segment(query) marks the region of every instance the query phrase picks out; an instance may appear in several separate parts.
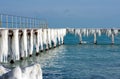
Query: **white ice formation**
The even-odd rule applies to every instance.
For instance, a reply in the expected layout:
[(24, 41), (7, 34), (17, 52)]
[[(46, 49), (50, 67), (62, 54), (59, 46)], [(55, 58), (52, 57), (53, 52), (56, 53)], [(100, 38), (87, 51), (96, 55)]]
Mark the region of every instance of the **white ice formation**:
[(0, 62), (7, 62), (8, 52), (8, 30), (1, 30), (0, 43)]
[(80, 42), (81, 43), (83, 43), (82, 38), (83, 36), (87, 36), (88, 38), (89, 35), (93, 35), (94, 37), (94, 43), (97, 43), (97, 36), (101, 36), (102, 34), (106, 34), (109, 38), (110, 36), (113, 44), (114, 42), (114, 36), (117, 35), (118, 35), (119, 31), (118, 29), (111, 29), (107, 28), (109, 29), (95, 28), (79, 28), (81, 29), (77, 28), (78, 29), (72, 28), (68, 28), (67, 31), (69, 33), (74, 34), (79, 36)]
[(55, 46), (60, 45), (64, 43), (64, 37), (67, 33), (71, 33), (76, 35), (79, 36), (80, 43), (84, 43), (83, 38), (83, 36), (85, 36), (87, 37), (91, 35), (94, 37), (93, 40), (94, 38), (93, 42), (96, 43), (97, 43), (97, 37), (102, 35), (103, 33), (107, 35), (107, 36), (111, 38), (112, 43), (114, 43), (115, 34), (116, 35), (118, 35), (119, 31), (118, 29), (110, 29), (94, 28), (79, 28), (81, 29), (77, 28), (78, 29), (72, 28), (66, 28), (68, 29), (64, 28), (56, 29), (51, 28), (41, 29), (43, 28), (37, 29), (27, 29), (23, 28), (25, 29), (0, 29), (0, 52), (1, 50), (0, 55), (0, 62), (6, 62), (8, 61), (8, 57), (10, 57), (10, 59), (16, 61), (14, 60), (19, 60), (21, 58), (28, 57), (28, 55), (32, 55), (34, 51), (34, 48), (36, 53), (39, 53), (39, 51), (43, 51), (47, 49), (47, 50), (53, 47), (57, 47)]
[(0, 66), (0, 79), (43, 79), (42, 76), (42, 70), (40, 64), (34, 64), (36, 65), (32, 65), (28, 67), (22, 68), (18, 67), (20, 66), (14, 68), (13, 70), (8, 69), (3, 67), (4, 66)]
[(17, 29), (15, 30), (13, 30), (12, 43), (12, 53), (11, 51), (12, 59), (15, 60), (19, 60), (20, 56), (18, 55), (20, 55), (19, 50), (19, 35), (18, 37), (19, 33), (19, 30)]

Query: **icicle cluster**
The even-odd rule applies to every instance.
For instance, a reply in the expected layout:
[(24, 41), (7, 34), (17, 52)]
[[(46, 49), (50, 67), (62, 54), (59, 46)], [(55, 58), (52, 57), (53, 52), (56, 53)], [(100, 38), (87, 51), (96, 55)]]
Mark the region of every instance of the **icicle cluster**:
[(40, 41), (40, 50), (43, 50), (43, 34), (42, 29), (39, 29), (39, 31), (40, 37), (39, 35)]
[(48, 30), (47, 29), (43, 29), (43, 42), (46, 46), (46, 49), (48, 49), (48, 35), (47, 37), (48, 33)]
[(118, 33), (118, 29), (115, 29), (113, 30), (115, 35), (119, 34)]
[(14, 61), (17, 60), (25, 58), (23, 57), (28, 57), (28, 54), (30, 57), (33, 53), (33, 49), (35, 48), (36, 53), (39, 53), (40, 50), (44, 50), (44, 45), (46, 45), (46, 46), (45, 50), (46, 49), (52, 48), (52, 46), (57, 47), (55, 46), (60, 45), (64, 43), (64, 36), (65, 36), (67, 32), (66, 33), (66, 29), (35, 29), (37, 30), (28, 29), (30, 30), (24, 29), (21, 30), (17, 29), (10, 30), (10, 35), (8, 34), (8, 30), (7, 30), (3, 29), (5, 30), (0, 30), (0, 52), (1, 50), (0, 57), (0, 62), (7, 62), (8, 60), (8, 54), (10, 58), (10, 59)]
[(64, 37), (67, 33), (71, 33), (79, 36), (80, 40), (80, 43), (83, 43), (82, 38), (83, 35), (88, 37), (89, 35), (93, 35), (94, 37), (94, 43), (98, 42), (97, 41), (97, 35), (100, 36), (101, 36), (102, 33), (106, 33), (106, 35), (112, 38), (112, 43), (114, 43), (114, 36), (118, 34), (119, 32), (119, 30), (117, 29), (92, 29), (88, 28), (74, 29), (75, 28), (71, 29), (44, 29), (40, 28), (42, 29), (29, 29), (29, 34), (27, 29), (21, 29), (23, 30), (16, 29), (10, 30), (10, 34), (11, 33), (9, 36), (9, 30), (5, 29), (0, 29), (0, 52), (1, 50), (0, 57), (0, 62), (7, 62), (8, 60), (8, 56), (12, 58), (9, 59), (15, 60), (13, 61), (21, 59), (19, 58), (22, 57), (20, 58), (28, 57), (28, 55), (32, 55), (33, 53), (34, 47), (37, 54), (40, 50), (44, 51), (44, 47), (45, 45), (45, 49), (49, 49), (53, 47), (57, 47), (55, 46), (60, 45), (64, 43)]
[(33, 30), (31, 30), (29, 35), (27, 37), (28, 41), (27, 39), (28, 44), (27, 47), (29, 55), (32, 55), (33, 51)]
[(28, 55), (27, 46), (27, 31), (28, 30), (24, 29), (22, 30), (22, 34), (20, 38), (19, 37), (20, 43), (19, 41), (20, 45), (20, 54), (22, 58), (25, 57), (29, 56)]
[(57, 38), (56, 29), (51, 29), (51, 39), (54, 44), (54, 47), (56, 47), (57, 42)]
[(79, 29), (67, 29), (69, 33), (74, 33), (74, 34), (79, 36), (80, 42), (80, 43), (84, 42), (82, 40), (82, 35), (89, 37), (87, 36), (91, 35), (94, 35), (94, 42), (96, 42), (96, 35), (99, 34), (97, 35), (101, 36), (101, 29), (92, 29), (86, 28), (83, 28)]
[(39, 30), (37, 30), (36, 39), (36, 52), (39, 52), (40, 40), (40, 35)]
[(75, 33), (75, 29), (73, 28), (69, 28), (68, 27), (67, 32), (70, 33), (74, 34)]
[(110, 37), (112, 33), (111, 29), (107, 29), (106, 31), (106, 35), (109, 37)]
[(95, 33), (99, 35), (100, 37), (101, 35), (101, 30), (99, 29), (91, 29), (83, 28), (81, 29), (75, 29), (75, 35), (79, 35), (79, 36), (83, 35), (88, 37), (90, 35)]
[(118, 29), (106, 29), (106, 34), (109, 38), (113, 33), (113, 35), (117, 35), (118, 33)]
[(52, 30), (48, 29), (48, 44), (50, 49), (52, 47), (51, 40), (52, 42), (51, 37), (51, 31)]
[(54, 47), (56, 47), (57, 43), (58, 40), (58, 45), (65, 43), (64, 42), (64, 36), (65, 36), (67, 32), (66, 33), (66, 29), (51, 29), (51, 37), (53, 38), (51, 38), (54, 44)]
[(39, 29), (35, 32), (37, 32), (37, 34), (34, 34), (34, 45), (36, 48), (36, 52), (40, 51), (38, 50), (43, 50), (43, 46), (44, 44), (46, 48), (45, 49), (47, 50), (52, 47), (52, 44), (55, 48), (57, 45), (58, 43), (58, 45), (63, 44), (64, 38), (64, 37), (66, 34), (66, 29)]

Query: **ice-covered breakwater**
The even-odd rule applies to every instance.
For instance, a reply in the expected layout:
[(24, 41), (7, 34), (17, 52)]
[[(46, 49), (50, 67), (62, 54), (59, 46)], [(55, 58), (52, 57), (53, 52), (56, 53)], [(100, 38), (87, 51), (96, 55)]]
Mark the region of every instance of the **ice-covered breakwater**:
[(96, 44), (97, 44), (97, 36), (99, 36), (99, 37), (103, 34), (110, 38), (111, 38), (111, 44), (114, 44), (114, 37), (119, 34), (120, 29), (118, 28), (75, 28), (77, 29), (72, 28), (68, 28), (67, 31), (67, 33), (69, 33), (77, 35), (79, 38), (80, 43), (79, 41), (80, 44), (84, 43), (83, 36), (89, 37), (87, 36), (93, 35), (94, 39), (93, 43)]
[(38, 55), (40, 52), (50, 50), (48, 49), (55, 48), (57, 46), (58, 46), (64, 43), (64, 40), (63, 39), (66, 34), (66, 29), (45, 29), (39, 28), (35, 29), (31, 28), (33, 29), (16, 29), (18, 28), (12, 29), (1, 28), (0, 31), (0, 52), (1, 50), (0, 55), (0, 62), (5, 62), (5, 63), (9, 61), (12, 63), (17, 60), (24, 59), (25, 57), (29, 57), (30, 55), (30, 57), (34, 54)]

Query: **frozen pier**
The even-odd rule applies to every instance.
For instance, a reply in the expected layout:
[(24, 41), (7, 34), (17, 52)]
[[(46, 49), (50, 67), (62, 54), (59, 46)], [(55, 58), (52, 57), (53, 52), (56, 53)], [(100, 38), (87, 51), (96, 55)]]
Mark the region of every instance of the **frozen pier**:
[(83, 36), (89, 37), (87, 36), (93, 36), (94, 38), (93, 43), (96, 44), (97, 44), (97, 35), (99, 37), (104, 34), (105, 35), (110, 38), (111, 38), (111, 44), (114, 44), (114, 37), (118, 35), (119, 35), (120, 31), (120, 28), (75, 28), (77, 29), (71, 28), (67, 28), (67, 33), (69, 33), (74, 34), (78, 36), (80, 41), (79, 43), (81, 44), (84, 43), (82, 39)]
[(29, 57), (31, 57), (35, 49), (36, 55), (38, 55), (40, 51), (41, 52), (45, 50), (47, 51), (48, 50), (52, 48), (52, 47), (56, 48), (55, 47), (60, 45), (63, 44), (63, 39), (66, 34), (66, 29), (47, 29), (43, 28), (45, 29), (40, 28), (34, 29), (35, 28), (29, 29), (25, 29), (27, 28), (21, 29), (15, 28), (17, 29), (0, 29), (0, 52), (1, 50), (0, 57), (0, 61), (3, 62), (7, 62), (8, 60), (8, 56), (10, 57), (12, 61), (15, 60), (13, 61), (17, 60), (22, 59), (25, 57), (31, 56)]
[(58, 28), (60, 29), (48, 28), (48, 26), (47, 21), (44, 19), (31, 18), (27, 17), (16, 16), (1, 14), (0, 17), (0, 53), (0, 62), (5, 62), (3, 63), (9, 62), (14, 63), (14, 61), (21, 60), (22, 60), (27, 57), (31, 57), (34, 54), (36, 54), (36, 56), (41, 52), (46, 51), (61, 45), (64, 43), (64, 37), (65, 37), (67, 33), (71, 33), (78, 36), (79, 38), (79, 42), (80, 44), (84, 43), (83, 36), (89, 37), (87, 36), (93, 35), (94, 40), (93, 41), (94, 44), (97, 44), (97, 37), (103, 35), (101, 34), (105, 34), (106, 36), (111, 38), (111, 43), (114, 44), (114, 37), (119, 34), (120, 30), (119, 28), (75, 28), (77, 29), (71, 28)]
[(1, 14), (0, 25), (1, 26), (0, 31), (0, 62), (5, 62), (5, 63), (9, 61), (12, 63), (17, 60), (24, 59), (26, 57), (30, 57), (35, 53), (37, 56), (40, 52), (45, 51), (46, 51), (52, 48), (56, 48), (54, 47), (59, 46), (62, 44), (63, 44), (63, 39), (66, 34), (66, 29), (49, 29), (47, 26), (47, 22), (44, 20), (40, 20), (35, 18), (31, 18), (16, 16)]

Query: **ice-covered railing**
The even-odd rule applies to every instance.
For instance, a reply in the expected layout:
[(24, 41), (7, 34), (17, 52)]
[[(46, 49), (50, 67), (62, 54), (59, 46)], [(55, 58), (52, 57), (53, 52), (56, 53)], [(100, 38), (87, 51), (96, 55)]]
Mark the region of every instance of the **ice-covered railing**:
[(94, 37), (94, 42), (96, 45), (97, 41), (97, 35), (100, 36), (102, 35), (100, 34), (105, 34), (109, 37), (111, 38), (112, 44), (114, 44), (114, 36), (119, 34), (120, 28), (75, 28), (77, 29), (73, 28), (67, 28), (67, 32), (70, 33), (74, 34), (79, 36), (80, 42), (80, 44), (83, 43), (82, 36), (87, 36), (88, 38), (89, 35), (93, 35)]
[(11, 15), (4, 14), (0, 14), (0, 28), (47, 28), (48, 26), (47, 21), (45, 19), (41, 19), (28, 17), (19, 16)]

